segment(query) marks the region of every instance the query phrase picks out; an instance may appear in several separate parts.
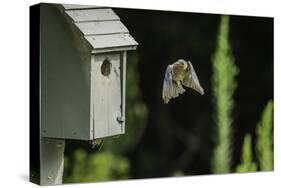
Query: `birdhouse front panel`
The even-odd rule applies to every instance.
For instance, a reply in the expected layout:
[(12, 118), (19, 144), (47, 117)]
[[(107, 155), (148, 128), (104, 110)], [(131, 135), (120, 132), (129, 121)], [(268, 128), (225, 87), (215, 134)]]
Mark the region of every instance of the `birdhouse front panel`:
[(123, 117), (122, 110), (122, 95), (125, 95), (122, 92), (122, 85), (123, 71), (121, 71), (121, 53), (105, 53), (103, 54), (97, 54), (92, 56), (91, 65), (91, 70), (92, 78), (91, 82), (92, 86), (91, 94), (93, 105), (93, 118), (94, 138), (99, 138), (116, 135), (124, 133), (124, 127), (123, 121), (119, 120)]

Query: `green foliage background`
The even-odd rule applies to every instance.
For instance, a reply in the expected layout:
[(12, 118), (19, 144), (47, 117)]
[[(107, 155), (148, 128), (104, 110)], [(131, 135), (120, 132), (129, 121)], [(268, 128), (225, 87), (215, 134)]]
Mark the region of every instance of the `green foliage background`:
[[(234, 93), (237, 86), (237, 82), (235, 78), (238, 74), (238, 68), (234, 63), (234, 59), (228, 38), (229, 28), (229, 16), (222, 16), (218, 35), (217, 48), (213, 60), (213, 75), (212, 77), (214, 105), (215, 109), (216, 139), (216, 144), (212, 161), (212, 169), (213, 173), (223, 173), (232, 172), (231, 167), (232, 157), (232, 147), (231, 143), (233, 142), (232, 124), (233, 120), (232, 116), (234, 104)], [(273, 134), (272, 130), (273, 124), (273, 102), (271, 99), (267, 104), (262, 114), (261, 120), (258, 124), (256, 129), (257, 141), (256, 151), (257, 151), (258, 162), (260, 169), (264, 171), (273, 169)], [(252, 136), (248, 133), (244, 139), (242, 150), (241, 162), (236, 168), (236, 172), (253, 172), (257, 170), (257, 165), (253, 157), (252, 140)]]
[(265, 107), (262, 114), (261, 119), (257, 126), (256, 132), (257, 136), (257, 148), (256, 148), (260, 170), (265, 171), (273, 170), (273, 102), (274, 101), (270, 100)]
[(232, 127), (231, 125), (233, 120), (232, 117), (232, 112), (234, 104), (233, 95), (235, 90), (237, 86), (237, 82), (235, 78), (238, 73), (238, 68), (235, 64), (228, 38), (229, 30), (229, 16), (222, 16), (218, 36), (217, 47), (213, 59), (213, 74), (212, 78), (213, 92), (214, 103), (215, 113), (215, 119), (217, 144), (215, 149), (213, 158), (212, 167), (214, 173), (225, 173), (230, 172), (231, 160), (231, 147)]
[[(268, 102), (262, 113), (259, 123), (253, 125), (255, 132), (245, 130), (246, 134), (237, 136), (236, 132), (237, 126), (244, 126), (244, 124), (236, 124), (237, 104), (235, 94), (246, 93), (237, 86), (244, 84), (240, 80), (247, 81), (243, 76), (243, 68), (235, 62), (240, 57), (234, 57), (233, 49), (231, 45), (230, 36), (231, 31), (237, 29), (230, 26), (234, 16), (212, 16), (208, 14), (209, 20), (219, 17), (218, 26), (215, 30), (214, 41), (209, 38), (204, 38), (202, 32), (209, 36), (210, 28), (204, 28), (205, 25), (210, 26), (197, 15), (192, 14), (190, 20), (182, 19), (187, 26), (187, 31), (191, 30), (191, 37), (184, 38), (186, 29), (181, 26), (180, 17), (166, 17), (161, 13), (150, 13), (146, 19), (138, 19), (139, 11), (125, 11), (119, 10), (118, 14), (123, 16), (123, 21), (140, 45), (137, 51), (128, 53), (126, 96), (126, 134), (115, 137), (104, 139), (104, 144), (93, 149), (88, 145), (79, 145), (65, 155), (64, 183), (85, 182), (168, 176), (179, 176), (208, 173), (248, 172), (273, 169), (273, 99)], [(212, 64), (203, 63), (205, 68), (200, 69), (200, 64), (196, 64), (196, 68), (200, 81), (206, 91), (206, 96), (198, 98), (189, 90), (180, 98), (172, 100), (170, 104), (165, 106), (161, 100), (161, 93), (163, 77), (162, 73), (166, 65), (182, 55), (195, 49), (199, 57), (206, 47), (213, 49), (211, 57)], [(234, 145), (240, 138), (242, 147), (239, 153), (239, 160), (235, 162)], [(196, 26), (202, 33), (194, 32), (188, 22), (198, 22)], [(206, 114), (213, 116), (213, 121), (205, 118)], [(210, 107), (203, 106), (209, 101), (206, 97), (210, 97)], [(162, 20), (167, 21), (170, 25), (163, 25)], [(163, 19), (154, 19), (157, 14)], [(172, 58), (166, 54), (176, 54)], [(160, 49), (161, 53), (156, 53), (156, 49)], [(268, 85), (268, 79), (262, 85)], [(274, 96), (269, 95), (266, 100), (270, 99)], [(212, 46), (198, 44), (213, 44)], [(179, 45), (182, 51), (175, 47)], [(207, 69), (211, 70), (209, 77), (208, 73)], [(186, 45), (183, 41), (191, 43)], [(192, 121), (194, 115), (196, 122)], [(157, 42), (158, 36), (162, 36)], [(199, 23), (204, 23), (202, 27)], [(211, 80), (209, 85), (207, 80)], [(168, 56), (167, 60), (163, 58)], [(150, 20), (152, 24), (148, 24)]]
[(244, 139), (242, 150), (242, 152), (241, 163), (236, 167), (236, 171), (239, 172), (253, 172), (257, 170), (257, 166), (255, 162), (254, 162), (252, 150), (252, 138), (250, 134), (247, 134)]

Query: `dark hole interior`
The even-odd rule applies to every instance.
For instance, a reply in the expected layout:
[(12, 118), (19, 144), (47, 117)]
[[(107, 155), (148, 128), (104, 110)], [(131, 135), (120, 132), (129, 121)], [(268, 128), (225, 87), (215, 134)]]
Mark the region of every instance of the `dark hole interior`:
[(107, 59), (105, 59), (102, 64), (101, 69), (101, 71), (104, 76), (108, 76), (110, 74), (111, 70), (111, 66), (112, 66), (109, 60)]

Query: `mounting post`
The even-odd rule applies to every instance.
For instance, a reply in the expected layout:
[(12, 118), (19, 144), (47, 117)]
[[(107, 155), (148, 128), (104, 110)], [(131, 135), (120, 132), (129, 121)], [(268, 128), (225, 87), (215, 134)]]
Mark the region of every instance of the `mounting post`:
[(40, 174), (40, 184), (43, 185), (53, 185), (62, 184), (63, 173), (64, 161), (64, 156), (65, 140), (63, 139), (59, 139), (47, 138), (41, 137), (40, 142), (41, 147), (40, 158), (40, 167), (41, 165)]

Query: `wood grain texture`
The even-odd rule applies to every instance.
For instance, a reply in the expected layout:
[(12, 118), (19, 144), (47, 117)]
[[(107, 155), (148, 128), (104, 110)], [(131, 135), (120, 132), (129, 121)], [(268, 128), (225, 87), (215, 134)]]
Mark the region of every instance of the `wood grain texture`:
[[(126, 55), (125, 51), (135, 49), (138, 43), (129, 35), (127, 28), (118, 20), (114, 21), (74, 22), (66, 15), (61, 17), (61, 12), (53, 6), (46, 6), (42, 11), (41, 21), (42, 25), (41, 37), (41, 85), (42, 98), (41, 125), (41, 137), (54, 138), (85, 140), (123, 134), (125, 130), (125, 123), (123, 119), (125, 118), (125, 81)], [(101, 64), (107, 57), (112, 64), (111, 73), (107, 76), (102, 75), (101, 70)], [(86, 35), (93, 31), (94, 35)], [(94, 10), (92, 9), (86, 9), (82, 11)], [(48, 32), (51, 27), (53, 32)], [(119, 32), (114, 34), (108, 32)]]
[[(81, 39), (73, 26), (73, 31), (67, 24), (58, 9), (50, 5), (41, 7), (41, 30), (40, 34), (41, 38), (40, 64), (41, 68), (41, 133), (43, 137), (70, 139), (87, 140), (91, 139), (90, 128), (90, 73), (91, 51), (88, 46)], [(52, 28), (52, 32), (49, 32), (50, 28)]]
[(107, 48), (119, 47), (130, 46), (135, 46), (138, 44), (129, 34), (125, 33), (120, 33), (122, 34), (103, 35), (91, 36), (87, 36), (85, 37), (94, 49)]
[(63, 9), (70, 10), (83, 9), (98, 8), (105, 8), (101, 6), (86, 5), (71, 4), (63, 4), (61, 5), (65, 8)]
[(105, 48), (96, 49), (92, 49), (92, 53), (91, 51), (92, 54), (108, 53), (118, 52), (122, 51), (126, 51), (135, 50), (137, 46), (123, 46), (121, 47)]
[(74, 24), (81, 30), (81, 32), (85, 35), (95, 35), (110, 34), (123, 33), (127, 33), (129, 32), (122, 22), (118, 21), (98, 21), (96, 22), (79, 22)]
[(107, 21), (120, 20), (120, 18), (114, 13), (112, 9), (108, 8), (103, 8), (105, 9), (92, 9), (74, 10), (66, 10), (65, 12), (72, 18), (74, 22), (79, 22), (96, 21)]
[(126, 69), (127, 63), (127, 53), (125, 50), (121, 55), (121, 75), (122, 83), (121, 81), (122, 95), (122, 112), (121, 116), (123, 121), (121, 122), (120, 122), (122, 127), (121, 128), (122, 134), (126, 133), (125, 132), (126, 113), (126, 75), (127, 67)]
[[(92, 92), (93, 102), (93, 111), (94, 139), (99, 138), (121, 134), (122, 132), (122, 127), (117, 120), (118, 116), (122, 113), (121, 110), (121, 86), (120, 63), (120, 53), (110, 53), (106, 54), (98, 54), (93, 56), (91, 64), (92, 64), (92, 82), (93, 88)], [(101, 67), (104, 60), (107, 59), (111, 64), (111, 69), (110, 73), (107, 77), (101, 73)]]
[(61, 139), (60, 139), (41, 138), (40, 143), (41, 156), (40, 165), (40, 185), (57, 185), (62, 184), (63, 173), (64, 161), (64, 156), (65, 140)]

